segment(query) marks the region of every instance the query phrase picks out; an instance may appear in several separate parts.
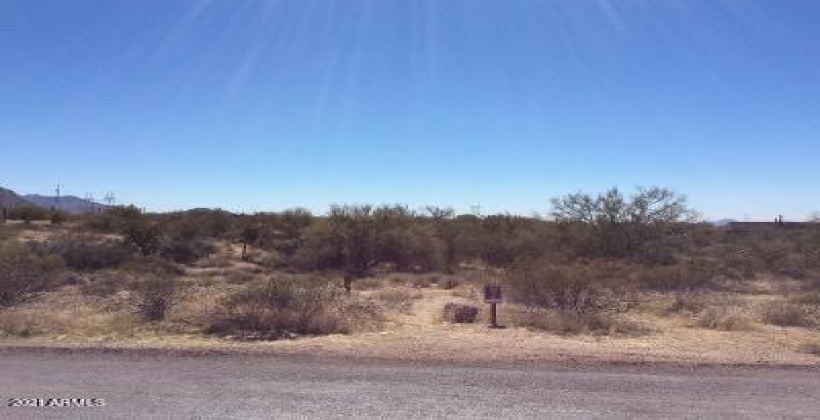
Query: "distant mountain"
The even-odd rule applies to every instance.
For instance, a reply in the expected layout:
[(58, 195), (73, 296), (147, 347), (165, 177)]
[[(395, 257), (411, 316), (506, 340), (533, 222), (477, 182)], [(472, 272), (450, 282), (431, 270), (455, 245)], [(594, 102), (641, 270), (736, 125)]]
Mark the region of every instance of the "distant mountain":
[(730, 223), (734, 223), (738, 221), (734, 219), (721, 219), (719, 220), (710, 222), (712, 225), (717, 226), (726, 226), (730, 224)]
[(60, 196), (58, 201), (56, 196), (46, 196), (35, 194), (30, 194), (22, 197), (26, 200), (42, 208), (51, 209), (52, 207), (60, 209), (72, 214), (77, 214), (95, 212), (106, 208), (106, 205), (74, 196)]
[(10, 208), (26, 206), (30, 206), (34, 204), (26, 200), (13, 191), (11, 190), (0, 187), (0, 207)]

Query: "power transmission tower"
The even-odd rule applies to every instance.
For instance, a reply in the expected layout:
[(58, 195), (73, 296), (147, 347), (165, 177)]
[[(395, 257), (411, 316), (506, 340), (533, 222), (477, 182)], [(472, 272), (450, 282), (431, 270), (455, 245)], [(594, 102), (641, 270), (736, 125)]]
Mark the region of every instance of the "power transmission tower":
[(114, 193), (110, 191), (105, 195), (104, 200), (108, 206), (113, 206), (115, 202), (115, 200)]
[(95, 212), (95, 205), (93, 199), (93, 194), (89, 192), (88, 194), (87, 192), (84, 198), (88, 203), (90, 212), (93, 213)]

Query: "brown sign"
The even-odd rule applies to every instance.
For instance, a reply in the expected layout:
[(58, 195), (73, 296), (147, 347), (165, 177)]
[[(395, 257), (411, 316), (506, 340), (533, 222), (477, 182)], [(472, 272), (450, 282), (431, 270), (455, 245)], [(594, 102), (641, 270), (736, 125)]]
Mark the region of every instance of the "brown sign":
[(502, 303), (502, 296), (501, 287), (498, 285), (485, 285), (484, 290), (484, 299), (485, 303)]

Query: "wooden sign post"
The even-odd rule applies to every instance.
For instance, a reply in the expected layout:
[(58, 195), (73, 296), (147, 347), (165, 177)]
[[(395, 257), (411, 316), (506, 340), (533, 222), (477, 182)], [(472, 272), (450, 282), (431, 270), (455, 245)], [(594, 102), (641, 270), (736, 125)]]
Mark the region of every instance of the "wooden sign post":
[(485, 285), (484, 290), (484, 297), (485, 303), (491, 304), (491, 328), (500, 328), (497, 321), (497, 305), (503, 302), (501, 288), (499, 285)]

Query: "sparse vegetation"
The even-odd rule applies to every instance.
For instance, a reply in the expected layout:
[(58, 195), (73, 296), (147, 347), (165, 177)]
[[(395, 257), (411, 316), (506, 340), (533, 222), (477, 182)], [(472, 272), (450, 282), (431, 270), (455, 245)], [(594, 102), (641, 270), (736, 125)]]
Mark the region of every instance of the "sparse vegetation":
[(2, 246), (0, 250), (0, 309), (25, 301), (46, 290), (53, 286), (55, 282), (55, 271), (63, 264), (59, 258), (52, 255), (39, 255), (30, 248), (23, 246)]
[(423, 295), (421, 291), (415, 288), (392, 287), (392, 288), (380, 289), (373, 294), (373, 298), (387, 309), (402, 312), (407, 312), (411, 310), (414, 300), (420, 299)]
[(136, 295), (135, 310), (148, 321), (160, 321), (164, 320), (167, 313), (177, 302), (177, 298), (179, 294), (179, 287), (178, 283), (174, 277), (166, 273), (153, 273), (151, 274), (138, 276), (134, 278), (128, 283), (128, 288)]
[[(407, 206), (335, 205), (326, 216), (315, 216), (301, 209), (238, 216), (222, 210), (204, 209), (153, 215), (132, 207), (113, 207), (91, 215), (69, 216), (55, 224), (21, 213), (0, 228), (0, 334), (11, 337), (54, 335), (129, 337), (139, 334), (187, 334), (242, 340), (268, 340), (361, 331), (416, 322), (474, 324), (482, 315), (481, 288), (486, 283), (501, 284), (506, 298), (500, 315), (505, 326), (526, 328), (534, 334), (552, 333), (571, 341), (580, 335), (635, 337), (654, 333), (653, 324), (703, 334), (764, 334), (779, 327), (794, 328), (820, 343), (820, 231), (816, 225), (746, 230), (692, 223), (694, 212), (686, 206), (683, 197), (666, 189), (648, 188), (627, 196), (614, 189), (598, 195), (573, 194), (553, 200), (552, 219), (506, 215), (458, 215), (447, 209), (410, 210)], [(485, 331), (466, 324), (459, 331)]]
[(764, 321), (770, 324), (785, 327), (814, 327), (818, 325), (817, 315), (810, 306), (806, 305), (785, 302), (768, 306), (763, 313), (763, 317)]
[(753, 321), (750, 316), (744, 313), (734, 306), (710, 306), (702, 312), (697, 321), (696, 325), (703, 328), (712, 329), (723, 331), (748, 331), (754, 329)]
[(208, 330), (213, 333), (232, 334), (248, 339), (271, 339), (309, 334), (323, 334), (345, 332), (350, 329), (336, 307), (340, 304), (341, 297), (337, 288), (318, 278), (302, 278), (284, 277), (264, 280), (249, 284), (233, 292), (224, 298), (220, 306), (209, 321)]

